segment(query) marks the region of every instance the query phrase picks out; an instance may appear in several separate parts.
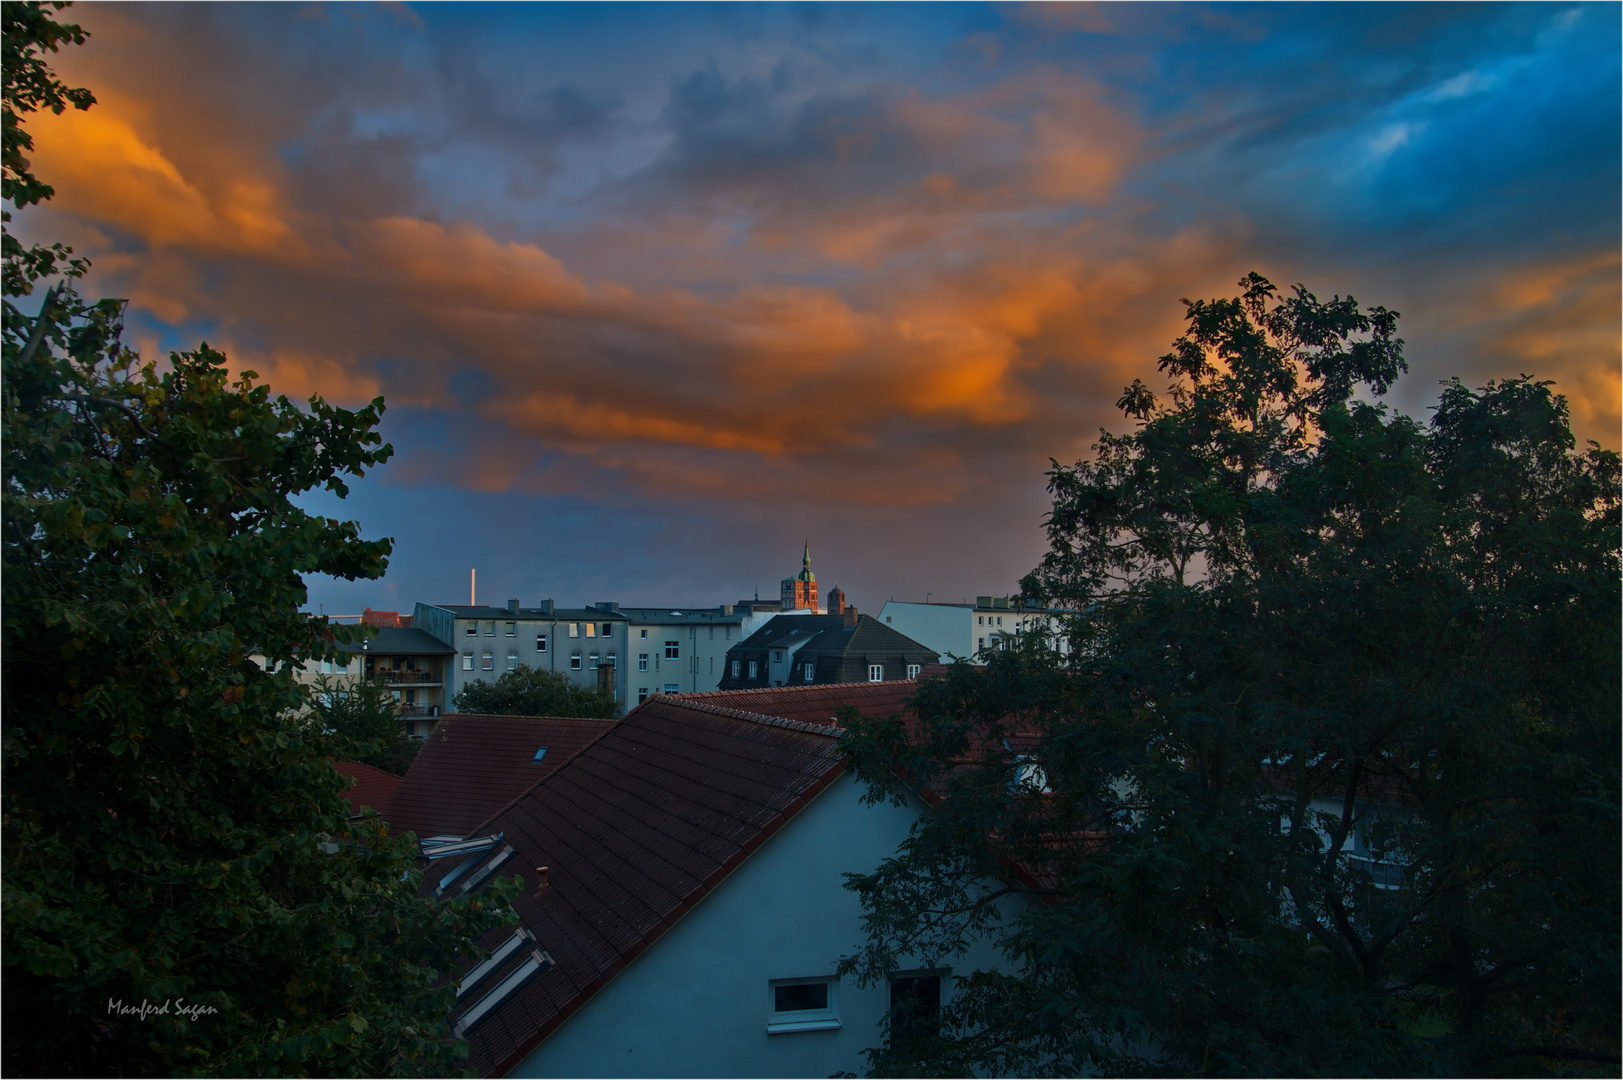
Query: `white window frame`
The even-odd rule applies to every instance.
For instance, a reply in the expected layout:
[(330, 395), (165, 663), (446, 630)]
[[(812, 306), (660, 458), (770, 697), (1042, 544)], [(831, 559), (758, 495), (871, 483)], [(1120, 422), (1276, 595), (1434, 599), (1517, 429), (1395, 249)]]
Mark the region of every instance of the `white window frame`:
[(587, 667), (592, 670), (596, 670), (600, 664), (600, 653), (592, 652), (588, 657)]
[(505, 637), (517, 637), (517, 621), (506, 621)]
[(568, 636), (571, 638), (577, 638), (579, 635), (579, 624), (572, 622), (568, 624)]
[(758, 668), (757, 661), (751, 659), (748, 663), (748, 679), (754, 679), (758, 677)]
[(884, 668), (882, 664), (876, 665), (868, 665), (868, 681), (871, 683), (884, 682)]
[(466, 636), (478, 636), (478, 624), (477, 620), (471, 620), (467, 623)]
[(485, 650), (482, 655), (482, 670), (487, 671), (494, 671), (494, 654), (492, 650)]
[(495, 620), (485, 620), (484, 625), (484, 636), (495, 636)]
[(462, 671), (471, 671), (475, 670), (474, 661), (474, 654), (470, 652), (466, 652), (462, 654)]
[(918, 664), (910, 664), (906, 666), (907, 677), (908, 680), (916, 679), (920, 673), (922, 665)]
[[(842, 1025), (839, 1018), (838, 1001), (838, 979), (833, 976), (819, 977), (775, 979), (768, 981), (766, 999), (768, 1017), (766, 1029), (768, 1034), (782, 1034), (839, 1029)], [(827, 987), (827, 1008), (817, 1009), (785, 1010), (780, 1012), (776, 1008), (776, 993), (779, 987), (809, 985), (822, 984)]]
[(585, 636), (589, 638), (596, 638), (597, 623), (589, 622), (585, 624)]
[(738, 678), (740, 675), (741, 662), (737, 659), (731, 660), (731, 678)]
[(610, 651), (606, 654), (604, 661), (607, 666), (618, 668), (617, 652)]
[(648, 635), (648, 631), (645, 627), (640, 630), (640, 639), (647, 639)]
[(668, 660), (673, 660), (680, 659), (680, 639), (666, 639), (664, 642), (664, 658)]
[(638, 662), (637, 671), (649, 671), (649, 654), (645, 653), (640, 653), (638, 657)]
[(647, 700), (649, 693), (649, 689), (646, 687), (638, 687), (638, 702), (639, 704)]
[(515, 670), (519, 664), (519, 654), (515, 651), (510, 651), (507, 655), (507, 661), (506, 670)]
[(809, 683), (814, 681), (815, 677), (815, 662), (807, 661), (803, 666), (803, 675), (804, 681)]
[(673, 683), (664, 684), (663, 692), (667, 694), (675, 694), (680, 692), (679, 684)]
[(544, 633), (538, 633), (536, 641), (536, 649), (538, 653), (546, 654), (548, 650), (548, 635)]
[(613, 624), (609, 623), (602, 623), (599, 627), (599, 637), (606, 638), (611, 637)]
[(571, 654), (570, 661), (570, 670), (582, 670), (582, 652), (576, 651)]

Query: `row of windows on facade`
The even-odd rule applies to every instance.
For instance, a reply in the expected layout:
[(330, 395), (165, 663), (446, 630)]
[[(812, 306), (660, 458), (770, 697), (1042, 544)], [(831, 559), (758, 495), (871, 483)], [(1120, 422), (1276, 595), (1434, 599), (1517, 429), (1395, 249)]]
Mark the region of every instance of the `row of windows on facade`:
[[(759, 677), (758, 661), (752, 660), (743, 662), (735, 658), (731, 663), (731, 678), (741, 678), (741, 666), (747, 666), (747, 678), (754, 679)], [(868, 682), (881, 682), (885, 681), (883, 664), (868, 666)], [(804, 682), (810, 683), (815, 681), (815, 662), (807, 662), (802, 665)], [(921, 669), (921, 664), (908, 664), (906, 668), (906, 679), (916, 679)], [(783, 653), (779, 652), (774, 654), (774, 662), (781, 662)]]
[[(572, 622), (565, 624), (567, 637), (608, 638), (613, 637), (614, 623), (586, 623)], [(496, 637), (496, 620), (470, 621), (467, 625), (466, 636), (479, 636), (481, 625), (485, 636)], [(518, 621), (507, 621), (504, 625), (504, 637), (518, 637)], [(725, 639), (731, 639), (733, 627), (727, 624), (723, 627)], [(648, 639), (648, 629), (642, 627), (638, 632), (641, 639)], [(709, 628), (709, 638), (714, 639), (716, 627), (712, 624)], [(538, 639), (544, 643), (547, 635), (539, 634)]]
[[(609, 652), (605, 654), (594, 653), (586, 654), (584, 666), (594, 669), (603, 665), (618, 666), (618, 652)], [(680, 660), (680, 641), (669, 640), (664, 643), (664, 660)], [(467, 652), (462, 654), (462, 671), (476, 671), (475, 653)], [(494, 670), (495, 654), (488, 650), (482, 653), (482, 670)], [(583, 653), (575, 650), (570, 657), (570, 668), (577, 671), (583, 669)], [(649, 671), (650, 653), (639, 653), (637, 671)], [(511, 650), (507, 655), (507, 670), (517, 669), (519, 663), (519, 653)], [(538, 639), (537, 650), (542, 653), (547, 653), (545, 634)]]

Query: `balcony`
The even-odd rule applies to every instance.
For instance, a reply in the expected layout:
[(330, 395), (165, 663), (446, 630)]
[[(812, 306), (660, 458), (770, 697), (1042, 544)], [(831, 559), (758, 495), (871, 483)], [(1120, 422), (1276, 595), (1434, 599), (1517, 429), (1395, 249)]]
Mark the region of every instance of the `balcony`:
[(373, 672), (372, 677), (378, 681), (388, 685), (437, 686), (442, 685), (442, 679), (437, 673), (425, 671), (393, 670), (386, 669)]
[(436, 704), (402, 704), (397, 707), (397, 716), (402, 720), (410, 720), (435, 718), (440, 715), (441, 706)]

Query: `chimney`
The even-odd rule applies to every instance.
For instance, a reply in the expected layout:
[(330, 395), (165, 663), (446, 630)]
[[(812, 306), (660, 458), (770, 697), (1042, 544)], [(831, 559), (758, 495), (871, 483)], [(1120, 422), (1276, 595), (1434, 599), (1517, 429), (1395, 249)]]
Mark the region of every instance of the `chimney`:
[(541, 602), (541, 610), (545, 615), (550, 616), (554, 614), (554, 601), (550, 598)]
[(514, 598), (510, 598), (507, 602), (507, 613), (516, 615), (518, 613), (520, 605), (518, 599)]
[(847, 605), (842, 613), (843, 625), (849, 627), (857, 625), (859, 618), (858, 609), (854, 606)]
[(612, 693), (614, 689), (615, 665), (605, 662), (598, 665), (597, 672), (598, 689)]
[(535, 869), (537, 876), (537, 886), (533, 895), (538, 899), (550, 888), (550, 884), (548, 880), (549, 867), (545, 866), (537, 866)]

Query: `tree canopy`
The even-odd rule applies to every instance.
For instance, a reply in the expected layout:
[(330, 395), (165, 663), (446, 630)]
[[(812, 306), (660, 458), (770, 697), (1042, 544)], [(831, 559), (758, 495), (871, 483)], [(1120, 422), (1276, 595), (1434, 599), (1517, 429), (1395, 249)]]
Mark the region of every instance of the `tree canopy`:
[[(5, 1071), (18, 1074), (445, 1074), (465, 1052), (444, 1023), (453, 990), (435, 983), (459, 952), (501, 919), (512, 884), (448, 904), (417, 900), (413, 845), (387, 838), (375, 816), (353, 825), (328, 755), (347, 756), (354, 743), (314, 732), (299, 716), (305, 699), (289, 673), (293, 662), (334, 659), (347, 630), (303, 613), (305, 572), (369, 579), (384, 572), (389, 541), (361, 539), (357, 524), (307, 514), (292, 499), (318, 486), (344, 496), (346, 480), (385, 462), (391, 451), (376, 434), (382, 399), (356, 411), (274, 397), (251, 371), (232, 378), (221, 354), (207, 347), (145, 362), (120, 345), (121, 301), (83, 301), (72, 286), (86, 266), (62, 246), (26, 249), (6, 232), (3, 355), (3, 646)], [(85, 36), (41, 4), (4, 4), (5, 198), (19, 209), (52, 194), (29, 170), (23, 116), (38, 108), (90, 107), (91, 94), (59, 83), (43, 54)], [(52, 274), (63, 274), (26, 313), (15, 302)], [(278, 663), (267, 673), (248, 658), (255, 650)]]
[(420, 743), (404, 733), (399, 702), (389, 686), (375, 679), (337, 680), (329, 676), (319, 676), (310, 691), (310, 720), (322, 734), (350, 740), (355, 746), (350, 755), (354, 760), (397, 775), (404, 775), (416, 754)]
[(453, 699), (454, 708), (459, 712), (480, 714), (596, 718), (612, 718), (619, 714), (619, 707), (609, 690), (576, 686), (563, 674), (520, 664), (504, 673), (494, 682), (478, 681), (465, 686)]
[(1619, 462), (1616, 452), (1574, 446), (1564, 399), (1525, 375), (1474, 389), (1449, 381), (1427, 424), (1373, 401), (1405, 369), (1393, 311), (1276, 288), (1253, 273), (1237, 297), (1186, 303), (1188, 327), (1159, 365), (1171, 381), (1163, 399), (1136, 381), (1118, 403), (1136, 427), (1127, 435), (1101, 434), (1092, 459), (1050, 471), (1049, 553), (1022, 585), (1024, 599), (1072, 608), (1069, 655), (1030, 639), (920, 686), (911, 718), (849, 721), (845, 749), (873, 799), (906, 799), (928, 789), (931, 806), (894, 858), (850, 883), (863, 900), (869, 941), (842, 969), (870, 981), (902, 966), (944, 966), (983, 933), (1001, 945), (1003, 968), (965, 976), (935, 1039), (872, 1052), (878, 1074), (1519, 1075), (1578, 1072), (1619, 1061)]

